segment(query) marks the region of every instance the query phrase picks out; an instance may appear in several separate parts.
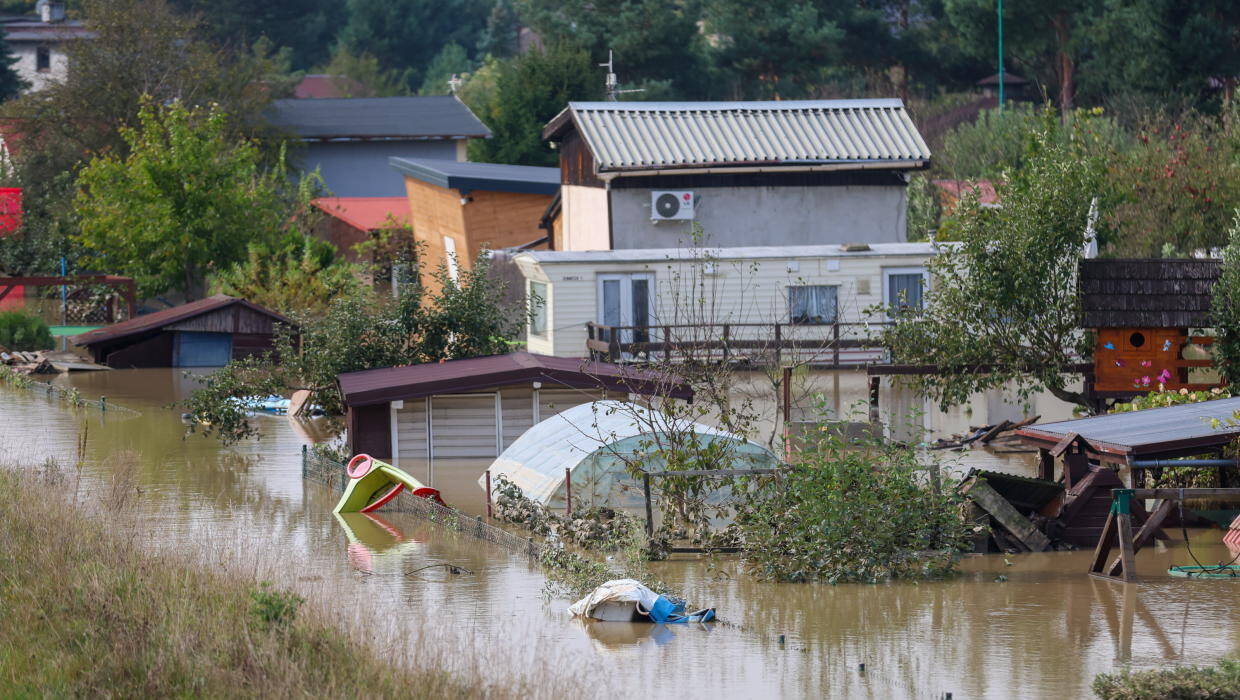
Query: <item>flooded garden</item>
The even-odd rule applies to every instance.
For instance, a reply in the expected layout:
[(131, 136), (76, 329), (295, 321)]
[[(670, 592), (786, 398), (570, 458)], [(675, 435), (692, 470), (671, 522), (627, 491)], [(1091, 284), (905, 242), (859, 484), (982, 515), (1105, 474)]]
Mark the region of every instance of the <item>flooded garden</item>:
[[(0, 437), (6, 463), (34, 466), (53, 459), (81, 473), (73, 489), (81, 499), (131, 485), (129, 525), (142, 546), (155, 551), (189, 551), (206, 561), (244, 569), (327, 608), (336, 623), (361, 629), (379, 656), (460, 672), (494, 688), (521, 685), (537, 696), (564, 694), (616, 697), (944, 697), (1085, 697), (1098, 673), (1217, 661), (1240, 640), (1240, 616), (1228, 582), (1174, 579), (1166, 569), (1189, 559), (1175, 529), (1167, 546), (1142, 553), (1137, 562), (1141, 585), (1121, 586), (1087, 576), (1091, 551), (965, 556), (958, 576), (934, 582), (837, 585), (770, 583), (755, 580), (730, 556), (677, 555), (650, 565), (653, 574), (689, 598), (717, 608), (719, 623), (675, 625), (581, 622), (566, 614), (571, 600), (547, 594), (545, 574), (521, 554), (428, 522), (412, 512), (332, 514), (339, 493), (302, 477), (302, 447), (333, 437), (327, 425), (279, 416), (257, 416), (258, 439), (229, 446), (186, 432), (177, 403), (197, 386), (178, 369), (145, 369), (58, 375), (52, 384), (77, 390), (84, 402), (77, 407), (40, 388), (1, 386)], [(471, 516), (486, 513), (477, 470), (463, 464), (438, 472), (445, 499)], [(993, 454), (976, 448), (956, 464), (1030, 474), (1034, 467), (1028, 454)], [(1191, 531), (1193, 553), (1205, 562), (1231, 558), (1216, 531)], [(944, 433), (956, 427), (937, 416), (934, 427)]]

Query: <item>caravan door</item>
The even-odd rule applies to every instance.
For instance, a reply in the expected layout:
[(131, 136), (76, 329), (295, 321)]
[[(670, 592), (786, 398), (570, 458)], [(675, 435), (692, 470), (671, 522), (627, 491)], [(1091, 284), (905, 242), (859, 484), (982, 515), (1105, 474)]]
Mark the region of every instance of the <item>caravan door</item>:
[[(605, 326), (620, 327), (617, 340), (621, 343), (651, 342), (650, 326), (654, 323), (654, 292), (653, 275), (649, 273), (610, 273), (598, 275), (598, 322)], [(601, 340), (611, 341), (606, 331)], [(625, 353), (625, 358), (629, 357), (631, 353)]]

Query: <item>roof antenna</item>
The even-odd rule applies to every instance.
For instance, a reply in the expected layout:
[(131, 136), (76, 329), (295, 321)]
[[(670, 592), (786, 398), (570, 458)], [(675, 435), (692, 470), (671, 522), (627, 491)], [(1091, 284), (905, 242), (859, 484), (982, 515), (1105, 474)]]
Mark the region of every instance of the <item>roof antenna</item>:
[(459, 88), (463, 85), (464, 82), (457, 73), (453, 73), (447, 82), (447, 84), (450, 94), (455, 94)]
[(631, 93), (644, 92), (644, 89), (629, 89), (621, 90), (618, 86), (618, 80), (614, 68), (614, 62), (613, 51), (609, 49), (607, 62), (598, 64), (599, 67), (604, 67), (608, 70), (605, 79), (605, 95), (607, 101), (617, 101), (617, 97), (621, 94)]

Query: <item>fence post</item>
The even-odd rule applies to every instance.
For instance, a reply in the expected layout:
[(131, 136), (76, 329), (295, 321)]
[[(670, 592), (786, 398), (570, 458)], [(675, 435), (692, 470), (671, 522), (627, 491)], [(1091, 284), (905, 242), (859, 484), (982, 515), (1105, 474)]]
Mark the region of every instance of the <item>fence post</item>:
[(833, 364), (835, 369), (840, 369), (840, 325), (838, 319), (833, 325)]
[(729, 324), (722, 324), (722, 355), (725, 362), (726, 362), (729, 356), (729, 350), (728, 346), (729, 342), (730, 328)]
[(791, 391), (792, 371), (792, 367), (784, 367), (782, 374), (782, 408), (784, 424), (785, 450), (785, 461), (791, 461), (791, 422), (790, 418), (791, 406)]
[(775, 364), (778, 366), (782, 364), (782, 324), (778, 322), (774, 324), (774, 349)]
[(650, 480), (650, 476), (648, 472), (643, 471), (643, 490), (645, 498), (646, 528), (648, 547), (653, 538), (653, 521), (651, 495)]
[(572, 512), (572, 502), (571, 479), (571, 468), (565, 467), (565, 474), (566, 496), (566, 515), (571, 518)]
[(492, 489), (491, 474), (488, 468), (485, 473), (486, 481), (486, 505), (487, 517), (489, 518), (493, 517), (492, 510)]
[(663, 336), (664, 358), (665, 362), (670, 360), (671, 331), (669, 326), (665, 325), (663, 328)]
[(303, 480), (307, 478), (307, 445), (303, 444), (301, 447), (301, 468), (302, 476)]

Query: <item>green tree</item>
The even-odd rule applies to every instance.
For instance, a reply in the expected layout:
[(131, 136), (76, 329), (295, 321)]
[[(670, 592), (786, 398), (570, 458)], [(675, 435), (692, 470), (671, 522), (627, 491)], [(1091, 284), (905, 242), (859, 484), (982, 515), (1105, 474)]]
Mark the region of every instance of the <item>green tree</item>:
[(542, 50), (534, 49), (514, 59), (493, 64), (495, 89), (483, 92), (463, 90), (461, 96), (475, 113), (492, 130), (493, 138), (473, 140), (468, 146), (470, 160), (525, 165), (550, 166), (558, 165), (558, 155), (546, 145), (541, 136), (542, 127), (574, 100), (596, 100), (601, 98), (603, 82), (589, 55), (582, 49), (558, 45)]
[(1078, 373), (1074, 366), (1092, 356), (1090, 345), (1080, 325), (1081, 310), (1075, 282), (1095, 197), (1103, 210), (1109, 205), (1104, 192), (1105, 165), (1096, 152), (1085, 114), (1076, 113), (1071, 138), (1059, 139), (1055, 117), (1047, 111), (1029, 137), (1021, 169), (1008, 171), (995, 188), (1003, 205), (997, 209), (980, 207), (975, 194), (963, 197), (955, 214), (959, 243), (945, 245), (929, 264), (930, 282), (923, 310), (888, 311), (896, 321), (881, 337), (897, 363), (936, 366), (936, 373), (913, 378), (914, 387), (937, 399), (944, 408), (966, 402), (974, 392), (1011, 385), (1024, 399), (1043, 388), (1064, 401), (1088, 406), (1086, 397), (1068, 386)]
[(1229, 231), (1229, 242), (1224, 250), (1221, 274), (1212, 291), (1212, 313), (1211, 318), (1216, 334), (1214, 353), (1216, 364), (1222, 376), (1230, 387), (1240, 387), (1240, 208), (1233, 212), (1233, 222)]
[(204, 295), (209, 272), (223, 269), (243, 258), (248, 245), (272, 240), (285, 225), (290, 211), (280, 192), (282, 176), (262, 170), (259, 150), (252, 142), (232, 136), (223, 110), (191, 108), (177, 101), (162, 107), (148, 99), (139, 112), (139, 127), (120, 129), (128, 155), (107, 153), (94, 157), (79, 175), (76, 208), (81, 231), (76, 239), (86, 251), (86, 262), (98, 268), (135, 277), (140, 294), (153, 295), (176, 289), (193, 299)]
[(478, 39), (477, 52), (479, 56), (491, 56), (497, 58), (509, 58), (517, 53), (519, 40), (520, 20), (511, 0), (497, 0), (491, 10), (485, 27)]
[(372, 54), (355, 54), (341, 44), (333, 51), (330, 62), (316, 69), (316, 72), (339, 78), (337, 86), (343, 97), (382, 97), (409, 95), (410, 70), (384, 69)]
[(188, 402), (189, 410), (207, 434), (216, 433), (228, 442), (255, 434), (238, 399), (249, 396), (277, 394), (302, 389), (312, 391), (312, 400), (330, 414), (339, 414), (344, 408), (335, 377), (344, 372), (455, 359), (508, 352), (524, 320), (522, 313), (503, 303), (504, 289), (491, 274), (488, 259), (484, 254), (454, 282), (442, 266), (434, 273), (441, 290), (429, 296), (420, 285), (402, 285), (399, 298), (376, 294), (372, 289), (358, 289), (333, 299), (323, 312), (295, 312), (296, 333), (287, 328), (278, 338), (275, 353), (233, 362), (206, 378)]
[(264, 37), (276, 46), (288, 48), (293, 68), (304, 69), (325, 60), (338, 28), (345, 17), (343, 4), (332, 0), (265, 0), (259, 3), (248, 0), (172, 0), (175, 6), (187, 14), (197, 14), (201, 19), (203, 29), (215, 43), (239, 50)]
[(445, 95), (450, 93), (449, 81), (453, 75), (463, 75), (472, 70), (474, 66), (463, 47), (455, 43), (448, 43), (434, 58), (425, 71), (425, 78), (419, 91), (419, 95)]
[(394, 69), (411, 71), (409, 82), (411, 88), (422, 84), (427, 68), (435, 56), (450, 42), (466, 47), (474, 47), (484, 27), (494, 0), (440, 0), (436, 2), (421, 0), (387, 0), (381, 3), (370, 0), (349, 0), (347, 4), (348, 19), (337, 37), (342, 45), (355, 54), (365, 53), (375, 56), (382, 65)]
[(277, 244), (250, 243), (244, 260), (211, 276), (211, 292), (239, 297), (286, 315), (297, 313), (311, 314), (325, 312), (333, 299), (354, 294), (362, 287), (362, 269), (341, 260), (331, 244), (298, 232), (292, 232)]
[(841, 44), (846, 34), (834, 18), (815, 3), (804, 0), (775, 0), (765, 3), (753, 3), (746, 0), (713, 0), (707, 7), (704, 26), (714, 48), (713, 53), (717, 64), (735, 76), (735, 92), (744, 97), (771, 98), (804, 96), (821, 81), (824, 66), (839, 63), (842, 57)]
[(6, 35), (0, 37), (0, 103), (18, 96), (21, 92), (29, 87), (29, 83), (22, 79), (12, 67), (19, 60), (13, 55)]

